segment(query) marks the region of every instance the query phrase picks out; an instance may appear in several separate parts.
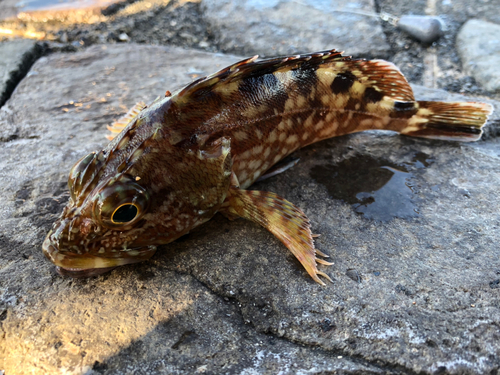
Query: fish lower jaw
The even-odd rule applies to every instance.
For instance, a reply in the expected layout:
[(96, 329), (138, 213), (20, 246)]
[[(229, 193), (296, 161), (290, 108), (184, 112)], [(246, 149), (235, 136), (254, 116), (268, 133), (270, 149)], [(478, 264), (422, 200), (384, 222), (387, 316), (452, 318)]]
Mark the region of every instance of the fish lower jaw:
[(74, 278), (84, 278), (101, 275), (112, 270), (117, 267), (94, 268), (90, 269), (80, 269), (64, 268), (56, 265), (56, 272), (62, 276), (66, 276)]
[(155, 253), (156, 247), (151, 246), (136, 257), (112, 258), (90, 257), (82, 257), (68, 256), (64, 254), (57, 254), (57, 260), (52, 262), (56, 265), (56, 271), (61, 275), (76, 278), (82, 278), (100, 275), (110, 271), (119, 266), (133, 263), (137, 263), (148, 259)]
[(132, 249), (121, 256), (111, 257), (101, 257), (93, 255), (62, 252), (51, 242), (48, 235), (42, 246), (45, 256), (56, 266), (56, 270), (59, 275), (79, 278), (89, 277), (99, 275), (108, 272), (117, 267), (123, 265), (140, 262), (149, 259), (156, 251), (156, 246), (147, 246), (139, 249)]

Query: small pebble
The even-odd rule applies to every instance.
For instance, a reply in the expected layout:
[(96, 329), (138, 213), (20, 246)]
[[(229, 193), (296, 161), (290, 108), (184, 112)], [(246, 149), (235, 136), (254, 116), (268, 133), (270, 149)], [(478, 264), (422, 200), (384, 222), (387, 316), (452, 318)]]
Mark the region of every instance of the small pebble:
[(400, 18), (396, 26), (401, 30), (407, 33), (407, 34), (423, 43), (430, 44), (438, 40), (443, 34), (443, 21), (437, 17), (425, 16), (419, 16), (405, 15)]
[(345, 274), (354, 281), (360, 283), (361, 283), (362, 280), (358, 272), (354, 269), (348, 269)]
[(130, 40), (129, 36), (125, 33), (121, 33), (118, 37), (119, 40), (122, 41), (126, 42)]

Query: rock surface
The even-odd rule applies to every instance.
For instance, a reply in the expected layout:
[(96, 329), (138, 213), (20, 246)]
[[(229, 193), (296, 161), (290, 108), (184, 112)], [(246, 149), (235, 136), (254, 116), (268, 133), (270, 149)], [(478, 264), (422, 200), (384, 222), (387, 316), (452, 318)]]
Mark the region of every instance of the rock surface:
[[(104, 146), (105, 126), (139, 100), (149, 102), (159, 95), (237, 60), (233, 57), (179, 49), (128, 45), (96, 46), (75, 54), (56, 54), (39, 59), (0, 112), (0, 164), (2, 209), (0, 213), (0, 366), (7, 374), (86, 373), (236, 373), (241, 374), (264, 373), (494, 373), (500, 369), (500, 261), (500, 215), (500, 142), (496, 136), (499, 125), (498, 111), (492, 116), (486, 140), (471, 145), (408, 138), (392, 134), (370, 132), (330, 139), (298, 151), (299, 165), (253, 188), (276, 192), (303, 208), (311, 220), (314, 232), (323, 234), (316, 242), (318, 249), (331, 255), (334, 266), (323, 268), (335, 281), (323, 288), (313, 282), (283, 246), (267, 231), (244, 220), (230, 222), (219, 215), (180, 240), (165, 247), (146, 263), (121, 267), (105, 275), (80, 281), (59, 277), (41, 253), (42, 239), (68, 199), (66, 180), (71, 165), (84, 154)], [(415, 87), (417, 97), (424, 100), (464, 100), (443, 91)]]
[(465, 23), (458, 34), (457, 39), (457, 46), (465, 70), (484, 86), (484, 88), (490, 91), (500, 91), (500, 72), (498, 68), (500, 65), (500, 25), (480, 20), (472, 19)]
[(285, 0), (272, 0), (268, 1), (256, 0), (235, 1), (231, 0), (203, 0), (202, 11), (222, 51), (272, 56), (317, 50), (322, 50), (327, 46), (359, 56), (386, 56), (389, 48), (377, 18), (352, 13), (358, 11), (373, 12), (374, 5), (372, 0), (362, 0), (352, 1), (344, 0), (336, 2), (308, 0), (301, 1)]
[(18, 39), (1, 43), (0, 44), (0, 106), (2, 106), (9, 97), (19, 81), (26, 73), (34, 62), (43, 52), (44, 47), (32, 40), (22, 39)]
[[(472, 18), (480, 18), (500, 25), (500, 14), (497, 10), (499, 5), (497, 0), (475, 2), (473, 7), (469, 0), (439, 1), (385, 0), (379, 0), (377, 4), (381, 12), (386, 12), (399, 17), (407, 15), (421, 15), (436, 16), (443, 20), (445, 25), (443, 36), (429, 47), (414, 40), (396, 27), (387, 22), (383, 22), (382, 26), (388, 42), (391, 47), (390, 61), (394, 62), (411, 82), (420, 84), (432, 88), (441, 88), (448, 91), (491, 96), (481, 85), (464, 70), (457, 49), (457, 34), (462, 25)], [(499, 99), (500, 95), (492, 93)]]
[[(149, 44), (174, 45), (214, 52), (224, 51), (242, 55), (259, 54), (263, 56), (333, 48), (345, 49), (346, 53), (358, 56), (384, 57), (396, 64), (411, 82), (433, 88), (442, 88), (448, 91), (500, 98), (500, 93), (488, 91), (464, 70), (457, 51), (456, 38), (460, 27), (470, 18), (480, 18), (499, 25), (498, 1), (480, 1), (471, 6), (468, 0), (433, 2), (406, 0), (363, 0), (352, 2), (281, 0), (262, 1), (258, 0), (239, 1), (219, 0), (124, 0), (103, 9), (78, 10), (73, 12), (59, 12), (51, 11), (20, 14), (17, 19), (0, 21), (0, 29), (10, 30), (16, 35), (39, 35), (48, 40), (52, 51), (72, 52), (86, 48), (92, 44), (132, 42)], [(412, 15), (438, 17), (444, 21), (444, 34), (430, 46), (416, 40), (393, 23), (383, 21), (375, 16), (378, 12), (390, 14), (401, 21)], [(11, 0), (1, 0), (0, 5), (0, 15), (9, 13), (13, 4)], [(417, 32), (413, 24), (411, 34)]]

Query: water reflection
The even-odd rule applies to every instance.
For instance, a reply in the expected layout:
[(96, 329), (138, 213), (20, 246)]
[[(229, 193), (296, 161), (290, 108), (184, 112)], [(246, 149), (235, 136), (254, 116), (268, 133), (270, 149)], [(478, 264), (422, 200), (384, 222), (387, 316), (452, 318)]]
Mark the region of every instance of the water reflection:
[(416, 153), (410, 163), (397, 165), (386, 160), (375, 159), (367, 155), (357, 155), (351, 158), (347, 159), (336, 165), (321, 165), (313, 167), (310, 173), (311, 177), (326, 187), (332, 198), (340, 199), (352, 205), (355, 211), (368, 219), (388, 221), (395, 217), (404, 218), (413, 218), (419, 215), (416, 199), (415, 177), (412, 170), (425, 168), (432, 164), (433, 160), (423, 153)]

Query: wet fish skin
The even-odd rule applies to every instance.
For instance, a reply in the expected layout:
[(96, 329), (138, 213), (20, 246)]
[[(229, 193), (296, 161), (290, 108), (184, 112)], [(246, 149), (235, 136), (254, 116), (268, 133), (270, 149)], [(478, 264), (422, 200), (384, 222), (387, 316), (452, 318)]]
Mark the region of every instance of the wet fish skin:
[(140, 103), (109, 129), (115, 133), (122, 129), (103, 150), (87, 155), (74, 165), (69, 175), (70, 201), (42, 244), (43, 252), (65, 276), (83, 277), (101, 273), (120, 265), (143, 261), (151, 257), (159, 246), (173, 241), (220, 212), (230, 218), (244, 217), (270, 230), (298, 259), (316, 282), (323, 284), (319, 276), (330, 278), (317, 268), (317, 263), (330, 264), (317, 256), (327, 256), (315, 249), (308, 218), (299, 207), (274, 193), (244, 190), (275, 164), (299, 148), (335, 136), (372, 129), (392, 130), (406, 135), (442, 139), (468, 141), (479, 139), (492, 107), (481, 103), (415, 101), (411, 88), (404, 77), (394, 65), (386, 61), (350, 59), (334, 50), (260, 61), (253, 57), (234, 64), (212, 75), (196, 80), (185, 87), (156, 100), (150, 106)]

